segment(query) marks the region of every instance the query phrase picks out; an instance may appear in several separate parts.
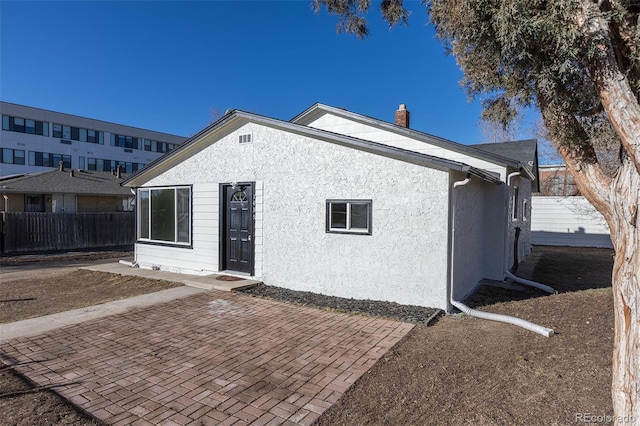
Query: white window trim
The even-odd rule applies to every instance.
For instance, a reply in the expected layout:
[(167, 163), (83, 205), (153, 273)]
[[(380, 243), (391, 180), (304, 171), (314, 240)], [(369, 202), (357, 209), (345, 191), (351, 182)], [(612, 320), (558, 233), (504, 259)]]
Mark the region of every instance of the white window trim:
[(519, 190), (518, 186), (513, 186), (512, 191), (512, 212), (511, 217), (512, 215), (512, 220), (514, 221), (518, 220), (518, 214), (519, 194)]
[[(138, 211), (137, 213), (138, 219), (136, 229), (138, 241), (166, 245), (191, 247), (192, 243), (192, 213), (192, 205), (193, 195), (191, 186), (164, 186), (162, 187), (156, 187), (138, 188), (136, 203), (138, 207)], [(152, 203), (151, 191), (169, 189), (174, 190), (174, 208), (176, 209), (174, 212), (175, 217), (174, 224), (174, 241), (158, 240), (151, 239), (152, 221), (151, 223)], [(177, 212), (178, 204), (178, 189), (189, 189), (189, 228), (188, 232), (189, 238), (189, 242), (178, 242), (178, 216)], [(142, 211), (141, 206), (141, 192), (149, 192), (149, 201), (148, 238), (141, 237), (141, 227), (140, 229)]]
[[(326, 202), (326, 233), (332, 233), (353, 234), (360, 235), (372, 235), (372, 200), (368, 199), (328, 199)], [(367, 206), (367, 228), (351, 228), (351, 206), (355, 204)], [(331, 208), (332, 204), (347, 204), (346, 221), (346, 228), (336, 228), (331, 226)]]

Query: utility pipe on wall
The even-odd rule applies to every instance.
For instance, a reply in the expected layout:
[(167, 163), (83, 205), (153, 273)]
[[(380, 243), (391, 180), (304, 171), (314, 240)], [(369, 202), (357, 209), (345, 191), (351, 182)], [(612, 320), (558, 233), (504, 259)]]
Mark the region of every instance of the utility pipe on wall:
[[(509, 270), (505, 271), (505, 276), (520, 284), (525, 285), (536, 288), (551, 294), (555, 294), (558, 292), (551, 287), (543, 284), (528, 280), (518, 277), (511, 272)], [(522, 174), (520, 171), (510, 173), (507, 175), (507, 188), (511, 188), (511, 179)], [(514, 259), (514, 264), (519, 260)]]
[(451, 261), (450, 274), (450, 303), (455, 307), (467, 315), (490, 320), (512, 324), (548, 337), (554, 334), (553, 330), (527, 321), (522, 319), (510, 316), (480, 311), (473, 309), (458, 301), (454, 300), (454, 276), (455, 270), (454, 266), (455, 250), (455, 226), (456, 222), (455, 218), (456, 210), (456, 206), (455, 202), (456, 198), (456, 188), (465, 185), (469, 183), (471, 177), (469, 173), (465, 180), (454, 182), (453, 186), (451, 215), (452, 213), (451, 228), (451, 252), (450, 257)]

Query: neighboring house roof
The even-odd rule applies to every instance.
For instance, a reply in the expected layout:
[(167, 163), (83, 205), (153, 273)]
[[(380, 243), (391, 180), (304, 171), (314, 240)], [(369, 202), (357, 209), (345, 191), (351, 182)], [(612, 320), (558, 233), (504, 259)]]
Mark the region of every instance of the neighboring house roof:
[(475, 148), (505, 157), (512, 158), (520, 163), (531, 172), (535, 179), (532, 183), (534, 192), (539, 191), (539, 174), (537, 160), (537, 142), (534, 138), (529, 140), (513, 141), (497, 143), (491, 143), (474, 145)]
[[(200, 144), (214, 142), (228, 132), (245, 124), (251, 122), (340, 145), (416, 164), (443, 170), (455, 170), (469, 173), (485, 180), (496, 183), (500, 182), (499, 177), (487, 171), (459, 162), (386, 145), (286, 121), (276, 119), (239, 110), (232, 110), (217, 121), (189, 139), (173, 151), (151, 162), (143, 169), (133, 174), (122, 183), (127, 186), (136, 186), (141, 185), (165, 171), (200, 151)], [(505, 159), (508, 163), (518, 165), (514, 160)]]
[(122, 179), (109, 172), (85, 171), (73, 169), (73, 177), (70, 169), (63, 171), (56, 169), (43, 172), (11, 176), (0, 178), (0, 193), (59, 193), (85, 195), (114, 196), (132, 196), (130, 189), (121, 186)]
[(498, 164), (512, 167), (517, 169), (524, 168), (527, 163), (521, 163), (517, 157), (505, 156), (498, 152), (493, 152), (477, 148), (478, 146), (465, 145), (442, 138), (433, 135), (397, 125), (381, 120), (346, 110), (342, 108), (338, 108), (326, 105), (320, 103), (316, 103), (290, 120), (290, 122), (304, 125), (310, 123), (322, 115), (326, 113), (344, 117), (354, 121), (373, 126), (420, 141), (449, 150), (481, 159)]

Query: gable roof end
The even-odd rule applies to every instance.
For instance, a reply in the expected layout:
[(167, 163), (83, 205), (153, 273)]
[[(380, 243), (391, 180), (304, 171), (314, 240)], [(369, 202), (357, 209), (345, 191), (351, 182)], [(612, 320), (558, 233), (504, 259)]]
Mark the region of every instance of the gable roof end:
[(537, 140), (532, 139), (517, 141), (510, 141), (498, 143), (491, 143), (474, 145), (479, 149), (515, 159), (520, 163), (520, 170), (527, 174), (527, 176), (533, 183), (533, 189), (535, 192), (539, 191), (538, 151), (537, 146)]

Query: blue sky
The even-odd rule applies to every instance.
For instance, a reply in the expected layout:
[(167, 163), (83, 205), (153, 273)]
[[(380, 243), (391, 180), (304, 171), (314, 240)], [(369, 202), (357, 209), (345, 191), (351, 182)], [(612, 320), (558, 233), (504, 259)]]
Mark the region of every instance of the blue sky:
[(238, 109), (287, 120), (317, 102), (339, 107), (391, 122), (400, 102), (406, 104), (411, 113), (412, 128), (463, 143), (483, 142), (483, 136), (477, 125), (481, 109), (478, 102), (469, 103), (458, 83), (462, 75), (453, 58), (445, 55), (443, 47), (436, 39), (424, 7), (418, 0), (405, 3), (412, 12), (409, 26), (396, 26), (391, 31), (381, 18), (376, 3), (370, 13), (371, 35), (363, 41), (354, 36), (336, 33), (337, 18), (325, 13), (313, 14), (310, 0), (291, 1), (168, 1), (0, 2), (0, 100), (186, 136), (193, 135), (212, 121), (212, 114), (222, 114), (227, 108)]

